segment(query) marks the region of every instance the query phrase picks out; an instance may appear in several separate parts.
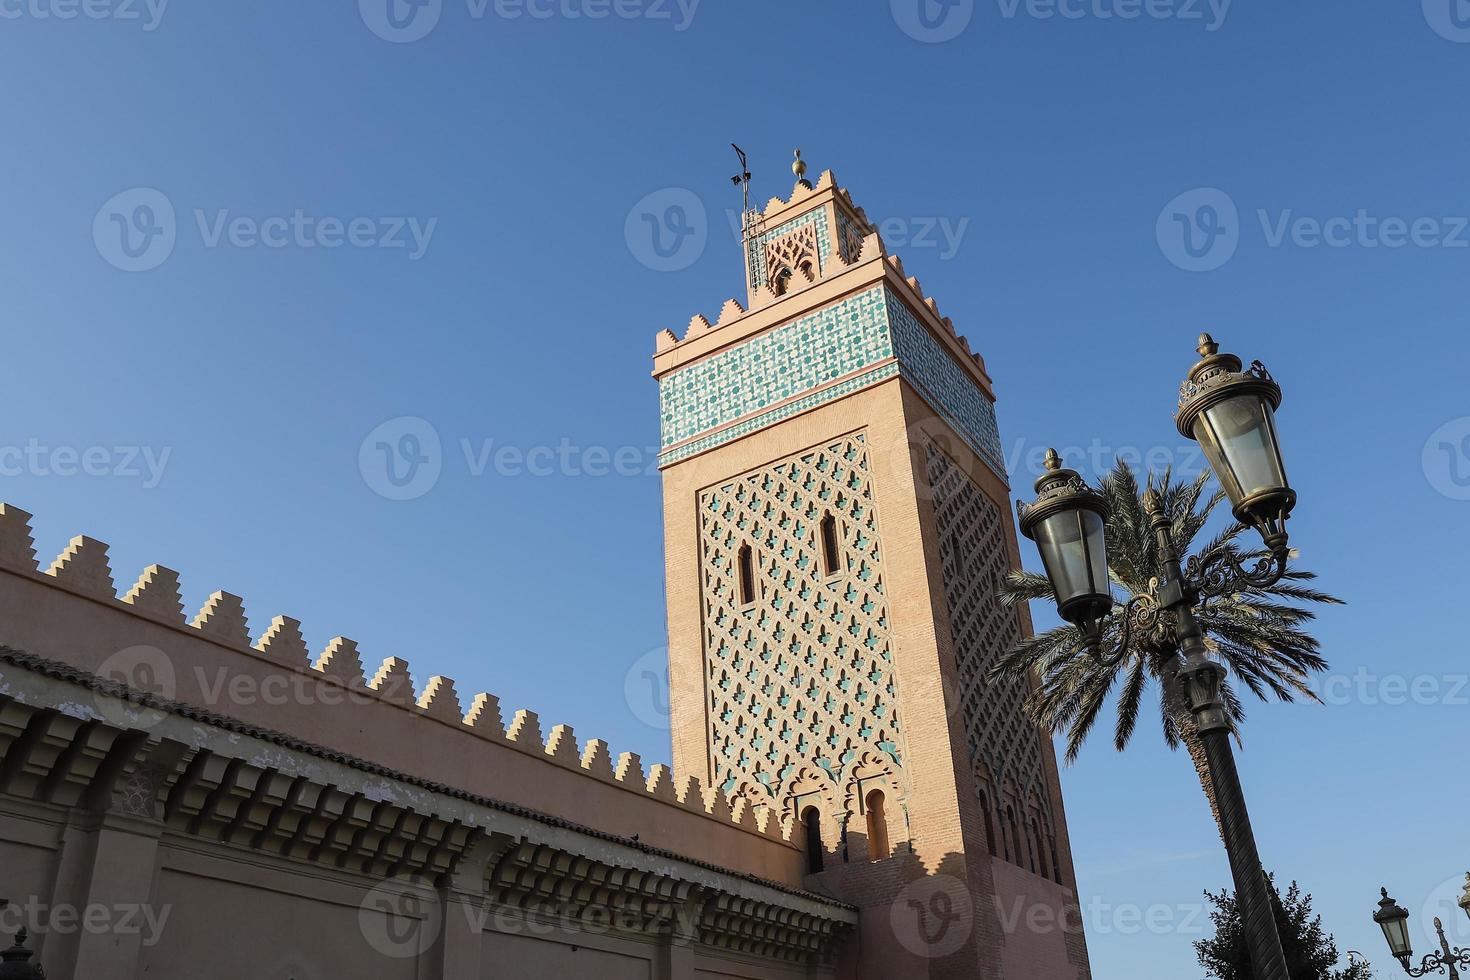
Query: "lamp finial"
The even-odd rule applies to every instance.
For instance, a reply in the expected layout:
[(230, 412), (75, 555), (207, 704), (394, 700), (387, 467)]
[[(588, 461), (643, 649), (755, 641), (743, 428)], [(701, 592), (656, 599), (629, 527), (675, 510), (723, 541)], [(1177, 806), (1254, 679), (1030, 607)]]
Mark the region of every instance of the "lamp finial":
[(1062, 467), (1062, 460), (1060, 456), (1054, 448), (1049, 448), (1044, 459), (1044, 465), (1048, 471), (1056, 471)]
[(1211, 357), (1219, 352), (1219, 345), (1209, 333), (1205, 332), (1200, 334), (1196, 350), (1203, 357)]

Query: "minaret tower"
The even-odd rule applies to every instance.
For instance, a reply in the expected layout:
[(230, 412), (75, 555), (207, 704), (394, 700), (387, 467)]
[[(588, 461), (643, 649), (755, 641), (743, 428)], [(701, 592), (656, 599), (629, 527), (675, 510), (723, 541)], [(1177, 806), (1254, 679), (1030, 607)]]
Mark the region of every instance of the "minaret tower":
[(1030, 628), (1023, 613), (1006, 609), (994, 597), (995, 584), (1019, 563), (990, 379), (981, 359), (911, 276), (829, 171), (812, 185), (798, 150), (793, 193), (743, 217), (747, 303), (728, 300), (715, 323), (695, 315), (682, 339), (666, 329), (657, 338), (654, 373), (660, 392), (672, 719), (676, 768), (793, 822), (793, 837), (807, 848), (808, 884), (862, 908), (862, 976), (1069, 980), (1089, 975), (1055, 758), (1050, 742), (1022, 716), (1023, 687), (988, 681), (988, 667)]

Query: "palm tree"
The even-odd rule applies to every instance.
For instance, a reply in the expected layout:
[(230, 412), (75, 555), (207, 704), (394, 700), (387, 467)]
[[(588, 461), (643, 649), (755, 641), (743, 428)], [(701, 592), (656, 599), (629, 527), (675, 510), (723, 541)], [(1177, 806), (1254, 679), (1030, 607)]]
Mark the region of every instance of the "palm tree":
[[(992, 667), (992, 677), (1033, 678), (1025, 708), (1034, 721), (1054, 735), (1065, 733), (1067, 762), (1073, 762), (1119, 681), (1114, 746), (1124, 751), (1135, 731), (1149, 680), (1159, 681), (1162, 733), (1170, 749), (1186, 746), (1219, 825), (1204, 748), (1176, 682), (1180, 661), (1164, 625), (1151, 632), (1131, 631), (1124, 656), (1109, 665), (1091, 654), (1080, 630), (1069, 624), (1023, 639)], [(1316, 614), (1294, 603), (1341, 604), (1341, 600), (1301, 584), (1315, 578), (1314, 573), (1291, 570), (1276, 584), (1265, 588), (1204, 585), (1198, 615), (1207, 647), (1220, 658), (1236, 682), (1264, 701), (1272, 696), (1289, 703), (1299, 695), (1320, 702), (1307, 683), (1312, 672), (1327, 669), (1316, 639), (1303, 629)], [(1132, 470), (1120, 460), (1098, 487), (1110, 506), (1105, 528), (1111, 579), (1124, 598), (1113, 607), (1118, 614), (1132, 597), (1153, 593), (1160, 575), (1156, 541), (1141, 498), (1147, 488), (1160, 493), (1180, 556), (1187, 556), (1225, 494), (1217, 489), (1206, 498), (1207, 473), (1189, 483), (1174, 480), (1168, 470), (1142, 490)], [(1011, 606), (1035, 599), (1056, 598), (1047, 576), (1016, 570), (997, 589), (1002, 602)], [(1234, 523), (1192, 553), (1202, 558), (1224, 551), (1249, 566), (1266, 553), (1243, 548), (1238, 540), (1246, 526)], [(1226, 683), (1223, 696), (1232, 724), (1238, 726), (1246, 714), (1238, 692)], [(1122, 641), (1119, 614), (1104, 622), (1101, 649), (1111, 651)]]

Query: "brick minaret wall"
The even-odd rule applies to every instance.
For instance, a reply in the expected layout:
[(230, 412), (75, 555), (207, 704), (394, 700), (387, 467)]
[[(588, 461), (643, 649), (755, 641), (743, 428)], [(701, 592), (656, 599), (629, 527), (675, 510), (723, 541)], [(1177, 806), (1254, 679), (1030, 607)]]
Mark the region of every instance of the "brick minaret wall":
[[(659, 334), (654, 368), (661, 392), (671, 685), (676, 767), (795, 826), (791, 840), (801, 843), (808, 812), (819, 820), (822, 868), (806, 884), (862, 908), (862, 977), (1090, 977), (1076, 910), (1075, 884), (1055, 759), (1048, 739), (1020, 714), (1024, 689), (985, 681), (988, 665), (1030, 627), (1024, 616), (1001, 608), (993, 595), (995, 580), (1018, 562), (989, 378), (981, 362), (829, 173), (745, 218), (747, 305), (729, 300), (715, 324), (696, 316), (682, 339), (667, 330)], [(836, 556), (821, 524), (835, 522)], [(881, 805), (883, 817), (870, 824), (869, 800)]]

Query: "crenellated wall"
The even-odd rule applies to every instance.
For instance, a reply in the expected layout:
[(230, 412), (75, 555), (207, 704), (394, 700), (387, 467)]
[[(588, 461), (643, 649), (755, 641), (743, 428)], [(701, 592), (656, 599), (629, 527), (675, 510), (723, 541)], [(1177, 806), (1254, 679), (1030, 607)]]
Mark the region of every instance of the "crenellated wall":
[(802, 885), (803, 859), (791, 840), (791, 824), (772, 813), (756, 814), (747, 802), (662, 765), (647, 767), (634, 752), (613, 756), (604, 740), (578, 741), (570, 725), (544, 727), (534, 711), (515, 711), (506, 726), (498, 698), (481, 692), (463, 701), (452, 679), (438, 675), (417, 686), (406, 661), (390, 656), (369, 672), (357, 642), (337, 636), (313, 660), (295, 619), (277, 615), (254, 639), (241, 597), (216, 591), (193, 618), (185, 615), (176, 571), (153, 564), (119, 597), (105, 543), (80, 535), (44, 570), (37, 564), (29, 514), (11, 505), (0, 505), (0, 643), (244, 722), (269, 728), (403, 773), (596, 827), (602, 831), (792, 888)]

